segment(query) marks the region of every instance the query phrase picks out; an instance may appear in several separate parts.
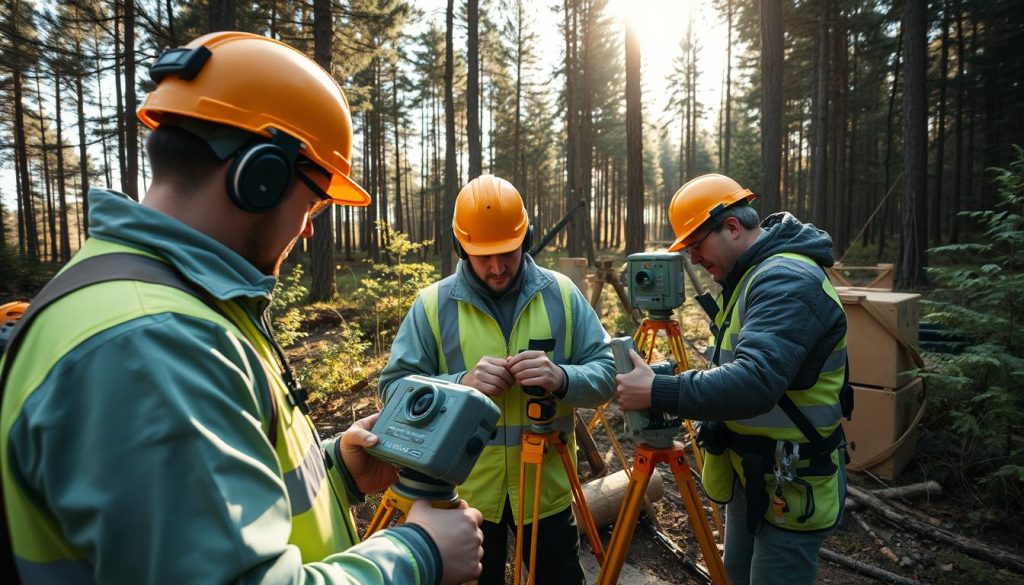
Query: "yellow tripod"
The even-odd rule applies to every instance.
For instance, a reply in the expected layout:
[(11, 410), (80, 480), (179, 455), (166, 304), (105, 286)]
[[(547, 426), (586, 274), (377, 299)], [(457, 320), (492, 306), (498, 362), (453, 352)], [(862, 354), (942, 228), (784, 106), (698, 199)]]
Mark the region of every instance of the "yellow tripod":
[(535, 579), (542, 473), (545, 452), (553, 445), (557, 450), (564, 470), (568, 478), (575, 503), (580, 516), (579, 520), (586, 532), (590, 545), (599, 564), (604, 563), (604, 551), (593, 517), (587, 504), (567, 447), (568, 440), (565, 433), (556, 431), (551, 425), (555, 411), (555, 400), (545, 389), (524, 387), (524, 391), (539, 397), (528, 400), (527, 414), (532, 426), (522, 434), (519, 473), (519, 498), (516, 521), (516, 544), (514, 556), (514, 584), (521, 584), (521, 558), (524, 541), (524, 513), (526, 496), (525, 485), (528, 465), (534, 469), (534, 475), (531, 538), (527, 576), (527, 585), (533, 585)]
[(364, 540), (379, 530), (386, 528), (397, 518), (400, 523), (407, 516), (414, 501), (418, 499), (427, 499), (433, 508), (453, 509), (459, 506), (459, 498), (453, 486), (433, 479), (409, 469), (402, 469), (396, 482), (387, 489), (363, 536)]

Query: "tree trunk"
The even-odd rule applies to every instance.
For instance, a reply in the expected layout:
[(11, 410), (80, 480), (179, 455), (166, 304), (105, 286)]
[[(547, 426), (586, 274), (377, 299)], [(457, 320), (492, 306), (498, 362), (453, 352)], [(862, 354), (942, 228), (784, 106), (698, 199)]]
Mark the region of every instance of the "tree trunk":
[[(886, 121), (886, 148), (885, 152), (883, 174), (885, 178), (883, 185), (883, 197), (889, 192), (891, 176), (891, 163), (893, 140), (894, 113), (897, 93), (899, 85), (899, 76), (901, 69), (901, 58), (904, 32), (902, 27), (898, 34), (893, 62), (892, 77), (892, 83)], [(878, 248), (876, 256), (876, 261), (880, 260), (885, 250), (889, 212), (895, 207), (892, 202), (886, 201), (883, 205), (882, 215), (878, 227), (879, 231)]]
[(397, 59), (392, 62), (392, 117), (393, 137), (395, 144), (394, 159), (395, 167), (394, 171), (395, 181), (394, 205), (395, 209), (395, 229), (400, 232), (406, 231), (403, 210), (402, 191), (401, 187), (402, 179), (401, 158), (399, 129), (400, 123), (400, 107), (398, 99), (398, 84)]
[(524, 181), (523, 170), (523, 156), (521, 146), (522, 122), (522, 69), (524, 40), (523, 35), (524, 20), (523, 13), (523, 0), (517, 0), (516, 4), (515, 61), (516, 74), (515, 79), (515, 114), (513, 137), (513, 152), (512, 150), (514, 183), (519, 189)]
[(466, 94), (467, 104), (467, 127), (469, 158), (468, 179), (471, 180), (481, 175), (482, 169), (482, 152), (479, 111), (479, 92), (480, 88), (479, 71), (479, 0), (467, 0), (466, 8), (467, 12), (467, 63), (468, 69)]
[(641, 86), (641, 75), (640, 68), (641, 60), (640, 47), (633, 26), (627, 23), (625, 27), (626, 112), (627, 180), (626, 247), (626, 254), (643, 252), (645, 248), (644, 197)]
[(935, 188), (930, 209), (931, 213), (930, 228), (930, 240), (932, 245), (940, 245), (942, 241), (942, 216), (941, 212), (943, 196), (944, 153), (946, 133), (947, 79), (949, 64), (949, 30), (950, 26), (949, 3), (944, 1), (942, 8), (940, 60), (939, 87), (939, 99), (936, 118), (937, 132), (935, 147), (935, 167), (934, 182)]
[(69, 222), (64, 171), (64, 166), (61, 106), (62, 100), (60, 74), (55, 70), (54, 80), (56, 141), (57, 147), (56, 153), (57, 171), (58, 204), (60, 224), (59, 233), (59, 248), (58, 261), (65, 262), (71, 258)]
[(128, 176), (121, 182), (128, 188), (125, 193), (135, 200), (139, 200), (138, 185), (138, 120), (135, 114), (137, 107), (135, 88), (135, 0), (124, 0), (125, 4), (124, 15), (124, 41), (125, 109), (122, 115), (124, 119), (125, 159), (124, 173)]
[[(446, 219), (453, 217), (458, 177), (456, 173), (455, 115), (454, 106), (453, 83), (454, 70), (453, 61), (454, 57), (453, 40), (454, 13), (453, 0), (448, 0), (446, 11), (445, 59), (444, 78), (444, 104), (446, 128), (444, 186), (443, 191), (443, 212), (440, 216)], [(452, 253), (453, 249), (452, 243), (453, 233), (451, 229), (441, 229), (441, 275), (446, 276), (453, 273)]]
[(783, 37), (782, 0), (762, 0), (760, 4), (761, 24), (761, 66), (762, 88), (761, 111), (761, 156), (762, 184), (760, 209), (763, 216), (780, 210), (780, 191), (783, 94)]
[(209, 0), (209, 7), (210, 32), (225, 31), (236, 30), (236, 22), (235, 0)]
[[(334, 249), (334, 217), (333, 208), (314, 219), (314, 235), (310, 243), (311, 283), (308, 296), (310, 302), (326, 301), (337, 295)], [(332, 53), (333, 25), (331, 13), (331, 0), (313, 0), (313, 26), (314, 60), (328, 72), (332, 72)]]
[(731, 68), (733, 21), (733, 4), (732, 0), (728, 0), (727, 5), (727, 51), (726, 74), (724, 106), (725, 106), (724, 123), (724, 131), (723, 148), (724, 154), (722, 158), (722, 173), (729, 175), (730, 163), (731, 139), (732, 124), (731, 119), (732, 110), (731, 87)]
[(962, 5), (960, 0), (956, 0), (957, 61), (957, 79), (956, 83), (957, 95), (957, 105), (955, 117), (955, 164), (951, 206), (951, 222), (949, 238), (952, 243), (959, 243), (959, 230), (960, 192), (963, 185), (962, 178), (963, 164), (963, 129), (965, 90), (965, 63), (963, 13)]
[[(84, 75), (79, 71), (75, 75), (76, 104), (78, 119), (77, 123), (79, 147), (79, 166), (81, 202), (84, 217), (88, 217), (89, 202), (88, 197), (89, 186), (88, 165), (88, 157), (86, 147), (86, 120), (84, 112), (84, 100), (85, 100), (83, 79)], [(79, 224), (79, 232), (84, 230), (88, 236), (88, 224)], [(76, 40), (76, 52), (81, 55), (81, 45)]]
[(827, 4), (826, 0), (818, 0), (819, 12), (817, 26), (817, 41), (816, 63), (814, 75), (814, 91), (811, 139), (810, 199), (811, 221), (818, 226), (825, 226), (828, 218), (827, 168), (828, 164), (827, 134), (828, 114), (828, 68), (829, 58)]
[(905, 175), (901, 211), (900, 249), (896, 285), (900, 289), (911, 290), (925, 283), (924, 271), (925, 261), (925, 230), (927, 219), (924, 201), (927, 183), (927, 112), (925, 77), (927, 64), (925, 0), (907, 0), (904, 8), (902, 28), (906, 56), (905, 63), (904, 108), (905, 121), (904, 132), (904, 161)]
[(128, 194), (129, 188), (125, 148), (126, 144), (125, 119), (125, 110), (123, 101), (122, 76), (122, 70), (123, 58), (121, 32), (121, 20), (125, 2), (130, 0), (114, 0), (114, 76), (115, 80), (116, 112), (117, 150), (118, 154), (120, 189), (123, 193)]

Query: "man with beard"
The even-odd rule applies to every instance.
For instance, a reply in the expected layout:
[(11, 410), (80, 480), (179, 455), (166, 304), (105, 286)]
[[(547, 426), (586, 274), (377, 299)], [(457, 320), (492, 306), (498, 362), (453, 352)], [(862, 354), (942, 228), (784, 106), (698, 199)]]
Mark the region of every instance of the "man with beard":
[[(522, 387), (541, 387), (558, 399), (552, 426), (568, 435), (568, 451), (576, 455), (573, 434), (573, 407), (596, 407), (612, 397), (614, 366), (607, 335), (592, 308), (568, 277), (539, 267), (528, 253), (533, 233), (521, 196), (507, 180), (485, 174), (469, 182), (457, 196), (452, 224), (459, 261), (454, 274), (422, 290), (398, 330), (389, 361), (380, 378), (379, 389), (385, 400), (401, 378), (410, 374), (430, 375), (470, 386), (490, 397), (503, 411), (497, 432), (485, 448), (467, 481), (458, 488), (460, 496), (483, 513), (484, 555), (480, 584), (504, 584), (508, 530), (514, 530), (520, 497), (531, 503), (540, 498), (535, 583), (582, 584), (585, 578), (579, 562), (579, 542), (569, 482), (556, 449), (548, 449), (542, 467), (541, 494), (533, 494), (533, 480), (527, 482), (526, 495), (518, 492), (522, 432), (531, 425), (525, 411), (529, 397)], [(524, 529), (523, 562), (528, 562), (530, 531)]]
[(678, 376), (657, 375), (633, 352), (634, 371), (617, 376), (617, 398), (623, 410), (654, 409), (703, 422), (697, 439), (706, 451), (701, 481), (708, 496), (726, 506), (725, 563), (732, 584), (812, 584), (817, 569), (819, 548), (840, 520), (845, 494), (845, 446), (839, 419), (852, 410), (846, 359), (846, 320), (843, 308), (823, 269), (833, 264), (832, 240), (827, 233), (786, 213), (775, 213), (759, 223), (758, 213), (748, 204), (756, 197), (729, 177), (711, 173), (691, 180), (675, 194), (668, 213), (677, 238), (669, 251), (684, 250), (722, 286), (712, 324), (709, 352), (714, 367), (706, 371), (687, 371)]

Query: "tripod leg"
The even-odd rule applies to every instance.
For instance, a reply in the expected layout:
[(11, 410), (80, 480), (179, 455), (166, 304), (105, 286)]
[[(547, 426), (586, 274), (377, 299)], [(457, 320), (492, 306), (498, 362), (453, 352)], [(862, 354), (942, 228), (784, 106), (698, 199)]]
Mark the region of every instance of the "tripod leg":
[(363, 536), (364, 541), (378, 531), (387, 527), (395, 516), (397, 511), (393, 501), (390, 496), (390, 490), (382, 498), (381, 502), (376, 511)]
[[(616, 520), (606, 556), (598, 580), (598, 585), (612, 585), (618, 582), (619, 576), (636, 528), (643, 500), (650, 478), (650, 470), (634, 468), (630, 477), (623, 503)], [(638, 454), (637, 458), (647, 459)]]
[(708, 522), (692, 475), (682, 449), (677, 449), (671, 455), (668, 460), (670, 467), (679, 487), (680, 494), (685, 504), (692, 528), (714, 585), (727, 585), (729, 582), (721, 555), (720, 555)]
[(533, 511), (531, 529), (531, 539), (529, 557), (529, 562), (527, 580), (527, 585), (534, 585), (536, 577), (536, 556), (538, 544), (539, 513), (541, 497), (542, 465), (537, 463), (534, 487), (534, 492)]
[(519, 499), (517, 508), (516, 525), (516, 543), (514, 555), (514, 579), (513, 583), (516, 585), (521, 585), (521, 561), (523, 538), (523, 525), (525, 501), (525, 494), (526, 462), (525, 457), (521, 457), (519, 472)]
[(604, 562), (604, 550), (591, 512), (571, 461), (568, 450), (565, 444), (559, 442), (557, 446), (563, 466), (568, 477), (573, 495), (575, 501), (590, 544), (599, 565)]

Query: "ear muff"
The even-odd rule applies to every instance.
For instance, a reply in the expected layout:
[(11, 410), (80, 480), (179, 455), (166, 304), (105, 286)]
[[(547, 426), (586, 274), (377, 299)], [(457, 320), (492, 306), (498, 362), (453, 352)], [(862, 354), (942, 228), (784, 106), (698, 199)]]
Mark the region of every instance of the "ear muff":
[(300, 145), (299, 141), (284, 133), (275, 131), (272, 139), (249, 144), (241, 148), (230, 165), (226, 179), (226, 189), (230, 200), (240, 208), (248, 212), (261, 213), (269, 211), (283, 198), (293, 178), (293, 171)]
[[(521, 245), (521, 249), (524, 254), (528, 253), (532, 247), (534, 229), (531, 221), (528, 225), (527, 230)], [(453, 232), (453, 248), (458, 258), (465, 260), (468, 256), (458, 239)]]
[(452, 237), (453, 247), (456, 255), (459, 259), (466, 260), (468, 256), (457, 237), (453, 234), (453, 239)]
[(522, 243), (522, 250), (524, 254), (529, 253), (532, 247), (533, 243), (533, 235), (534, 229), (531, 221), (528, 225), (528, 227)]

